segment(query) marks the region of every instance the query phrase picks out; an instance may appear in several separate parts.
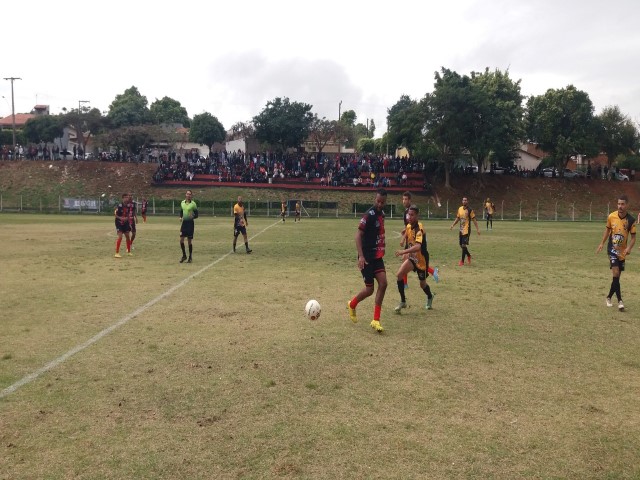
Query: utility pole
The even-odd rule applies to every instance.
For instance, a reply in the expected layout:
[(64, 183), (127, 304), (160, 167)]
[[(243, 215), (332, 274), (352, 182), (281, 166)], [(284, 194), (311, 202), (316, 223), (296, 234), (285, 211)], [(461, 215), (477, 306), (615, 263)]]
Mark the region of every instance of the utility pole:
[(15, 156), (16, 140), (16, 133), (15, 118), (14, 95), (14, 91), (13, 84), (15, 80), (22, 80), (21, 78), (17, 77), (4, 77), (5, 80), (10, 80), (11, 82), (12, 109), (12, 121), (13, 143), (13, 148), (14, 154)]
[(341, 151), (341, 147), (342, 135), (340, 124), (341, 113), (341, 109), (342, 99), (339, 103), (338, 120), (338, 131), (339, 135), (338, 142), (338, 159), (339, 159)]
[(78, 124), (77, 129), (78, 127), (81, 131), (80, 132), (76, 132), (76, 137), (77, 141), (80, 140), (80, 145), (82, 148), (84, 154), (84, 132), (82, 132), (82, 124), (81, 115), (82, 109), (81, 104), (88, 103), (90, 103), (90, 101), (84, 100), (79, 100), (78, 103), (79, 108), (78, 109)]

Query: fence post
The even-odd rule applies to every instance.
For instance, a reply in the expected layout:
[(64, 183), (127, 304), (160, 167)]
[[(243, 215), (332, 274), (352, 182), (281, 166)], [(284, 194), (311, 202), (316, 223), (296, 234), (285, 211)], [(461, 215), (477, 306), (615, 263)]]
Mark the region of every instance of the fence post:
[(555, 208), (555, 221), (558, 221), (558, 201), (556, 201)]
[(522, 201), (520, 201), (519, 214), (519, 219), (521, 222), (522, 218)]
[(0, 212), (2, 212), (3, 208), (3, 197), (0, 193)]
[(155, 205), (155, 197), (153, 197), (152, 200), (152, 209), (154, 216), (156, 212)]
[(501, 220), (504, 220), (504, 200), (502, 200), (501, 205)]
[(40, 212), (41, 214), (43, 209), (42, 204), (42, 199), (41, 197), (39, 202), (40, 204)]
[(20, 198), (20, 210), (22, 213), (23, 207), (23, 196), (21, 193)]
[(537, 202), (536, 217), (536, 221), (539, 221), (539, 201)]
[(575, 201), (572, 205), (572, 221), (575, 221)]
[(59, 213), (60, 213), (62, 209), (61, 206), (61, 197), (59, 194), (59, 200), (58, 205)]
[(589, 214), (589, 220), (591, 223), (592, 219), (592, 202), (590, 203)]
[(175, 200), (172, 200), (172, 216), (176, 215), (175, 214)]
[(446, 219), (449, 219), (449, 200), (447, 200), (446, 209)]

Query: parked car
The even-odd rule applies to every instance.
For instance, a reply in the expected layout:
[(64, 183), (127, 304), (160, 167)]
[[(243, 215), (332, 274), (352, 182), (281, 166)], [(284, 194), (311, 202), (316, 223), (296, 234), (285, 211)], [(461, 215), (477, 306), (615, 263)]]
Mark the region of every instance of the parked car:
[[(542, 171), (543, 176), (549, 178), (556, 176), (557, 178), (557, 172), (555, 168), (547, 167), (549, 168), (544, 168)], [(555, 171), (555, 175), (554, 176), (554, 171)]]
[(569, 169), (564, 169), (564, 177), (567, 178), (574, 178), (578, 176), (578, 173)]
[(614, 179), (620, 181), (629, 181), (629, 177), (625, 174), (621, 172), (616, 172), (614, 175)]

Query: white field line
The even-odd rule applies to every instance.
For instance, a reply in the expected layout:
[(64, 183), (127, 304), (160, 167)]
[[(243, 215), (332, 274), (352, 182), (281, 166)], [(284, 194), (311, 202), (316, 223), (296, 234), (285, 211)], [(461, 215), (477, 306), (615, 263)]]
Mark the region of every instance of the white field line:
[[(29, 374), (0, 392), (0, 399), (10, 395), (23, 386), (35, 380), (45, 373), (63, 363), (71, 357), (89, 347), (113, 331), (124, 325), (160, 301), (166, 298), (185, 285), (194, 278), (206, 271), (227, 257), (234, 252), (230, 251), (186, 278), (166, 291), (116, 322), (103, 330), (85, 342), (73, 348), (57, 358), (49, 362), (37, 370)], [(252, 240), (269, 229), (277, 225), (282, 222), (275, 222), (254, 235), (248, 240)]]

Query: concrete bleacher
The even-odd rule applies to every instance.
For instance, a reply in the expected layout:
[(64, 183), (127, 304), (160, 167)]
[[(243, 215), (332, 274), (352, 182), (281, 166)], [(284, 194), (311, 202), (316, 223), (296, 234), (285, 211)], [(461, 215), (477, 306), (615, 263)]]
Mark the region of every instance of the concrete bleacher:
[[(361, 191), (367, 189), (374, 189), (373, 183), (369, 184), (370, 173), (361, 173), (362, 184), (355, 186), (350, 182), (345, 186), (322, 185), (320, 178), (310, 178), (308, 182), (305, 177), (298, 177), (275, 178), (270, 182), (263, 183), (232, 181), (220, 181), (218, 174), (196, 174), (193, 180), (178, 180), (169, 178), (160, 183), (156, 183), (156, 186), (181, 187), (187, 188), (192, 187), (233, 187), (295, 189), (301, 190), (308, 189), (322, 189), (344, 191)], [(390, 186), (385, 188), (390, 191), (398, 192), (403, 191), (419, 192), (424, 190), (422, 173), (407, 173), (407, 182), (398, 184), (395, 173), (382, 173), (375, 176), (390, 178)]]

